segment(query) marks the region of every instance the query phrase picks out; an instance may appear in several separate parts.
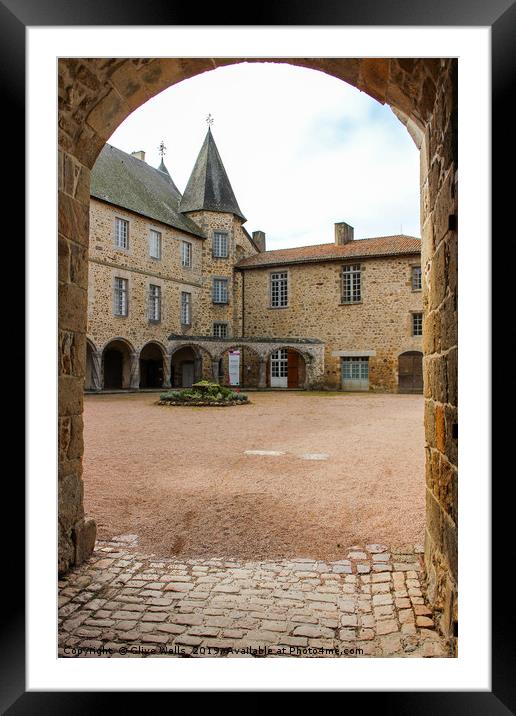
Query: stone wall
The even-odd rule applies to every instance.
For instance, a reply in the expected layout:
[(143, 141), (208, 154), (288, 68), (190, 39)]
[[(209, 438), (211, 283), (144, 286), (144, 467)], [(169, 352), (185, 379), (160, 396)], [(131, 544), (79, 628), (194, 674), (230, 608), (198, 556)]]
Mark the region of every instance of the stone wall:
[[(200, 226), (207, 238), (203, 245), (202, 262), (202, 281), (203, 289), (201, 297), (199, 310), (200, 314), (199, 335), (213, 335), (213, 322), (219, 322), (228, 323), (228, 336), (236, 336), (241, 335), (241, 298), (239, 277), (235, 275), (234, 266), (237, 260), (256, 254), (257, 251), (243, 229), (241, 220), (232, 214), (209, 211), (189, 212), (188, 216)], [(228, 304), (214, 304), (212, 298), (212, 278), (226, 278), (228, 282)], [(218, 231), (228, 233), (228, 258), (213, 257), (213, 234)]]
[(284, 308), (270, 308), (269, 274), (279, 268), (258, 268), (242, 271), (245, 286), (244, 319), (246, 336), (316, 338), (325, 343), (325, 388), (340, 388), (341, 357), (333, 354), (342, 351), (375, 352), (369, 359), (370, 369), (370, 385), (372, 389), (393, 391), (397, 390), (398, 356), (405, 351), (422, 351), (422, 337), (412, 336), (411, 312), (422, 312), (422, 292), (412, 290), (412, 266), (420, 265), (420, 255), (411, 256), (372, 258), (359, 261), (361, 268), (362, 302), (355, 304), (343, 304), (341, 300), (341, 281), (342, 263), (336, 261), (298, 264), (282, 267), (288, 274), (289, 306)]
[(83, 447), (83, 389), (85, 370), (86, 341), (88, 216), (89, 208), (89, 170), (71, 156), (60, 151), (58, 158), (58, 198), (59, 202), (58, 239), (59, 264), (58, 277), (58, 308), (59, 320), (58, 343), (59, 352), (58, 379), (58, 432), (59, 440), (58, 463), (58, 569), (61, 573), (72, 564), (79, 564), (90, 554), (95, 542), (96, 528), (94, 521), (85, 517), (83, 503), (82, 463)]
[[(201, 320), (200, 301), (202, 286), (203, 240), (142, 216), (96, 200), (92, 198), (90, 212), (90, 240), (88, 298), (88, 335), (99, 351), (114, 337), (122, 336), (128, 340), (136, 350), (140, 350), (148, 341), (154, 340), (166, 345), (167, 336), (172, 333), (196, 334), (205, 322)], [(115, 277), (126, 278), (128, 282), (128, 315), (124, 317), (115, 315), (113, 309), (113, 290)], [(149, 284), (160, 285), (162, 302), (161, 320), (157, 323), (149, 320)], [(115, 216), (129, 221), (129, 250), (116, 248), (114, 244), (114, 228)], [(192, 326), (181, 327), (180, 314), (181, 294), (184, 290), (192, 294)], [(151, 229), (160, 231), (162, 239), (162, 252), (160, 261), (149, 256), (149, 233)], [(181, 246), (183, 239), (192, 245), (192, 268), (183, 268), (181, 264)]]
[[(137, 352), (151, 339), (166, 345), (169, 334), (196, 335), (213, 335), (213, 322), (227, 322), (229, 335), (233, 335), (240, 330), (241, 294), (237, 291), (233, 267), (237, 259), (257, 252), (242, 228), (240, 219), (230, 214), (211, 212), (197, 212), (190, 215), (207, 234), (206, 240), (199, 238), (134, 213), (92, 198), (90, 212), (90, 241), (88, 295), (88, 336), (99, 351), (110, 341), (119, 336), (125, 337)], [(113, 290), (115, 277), (128, 279), (128, 315), (124, 317), (113, 314)], [(148, 317), (149, 284), (160, 285), (162, 297), (162, 313), (160, 322), (150, 321)], [(129, 250), (116, 248), (114, 242), (114, 230), (115, 216), (129, 221)], [(228, 278), (229, 302), (223, 305), (214, 304), (212, 298), (212, 277)], [(229, 237), (229, 258), (214, 258), (212, 247), (213, 233), (218, 230), (227, 232)], [(160, 261), (149, 256), (149, 233), (152, 228), (162, 234), (162, 255)], [(181, 294), (184, 290), (191, 294), (191, 323), (188, 327), (180, 324)], [(188, 241), (192, 246), (192, 268), (184, 268), (181, 264), (181, 241)]]
[(457, 635), (457, 617), (458, 565), (457, 561), (458, 459), (457, 308), (457, 62), (450, 60), (441, 62), (441, 69), (436, 82), (436, 100), (432, 117), (427, 127), (421, 151), (422, 252), (424, 277), (423, 287), (424, 313), (424, 364), (427, 510), (425, 556), (428, 578), (428, 594), (433, 607), (441, 610), (441, 627), (444, 633)]

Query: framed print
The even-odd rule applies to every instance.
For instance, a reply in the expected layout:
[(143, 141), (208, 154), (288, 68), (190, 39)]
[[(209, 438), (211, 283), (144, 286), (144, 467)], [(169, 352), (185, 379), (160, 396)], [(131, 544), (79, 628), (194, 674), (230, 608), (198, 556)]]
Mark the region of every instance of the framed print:
[[(371, 2), (358, 9), (295, 6), (227, 25), (210, 8), (202, 26), (168, 7), (46, 5), (9, 0), (1, 6), (3, 88), (11, 117), (27, 116), (28, 467), (25, 499), (27, 547), (25, 612), (19, 599), (4, 629), (2, 705), (8, 714), (99, 708), (101, 691), (342, 691), (381, 702), (395, 713), (509, 713), (511, 703), (508, 632), (497, 627), (502, 608), (490, 603), (490, 467), (489, 416), (490, 126), (501, 135), (508, 120), (503, 106), (512, 75), (508, 56), (513, 7), (477, 11), (454, 6), (393, 8)], [(21, 119), (5, 148), (15, 174), (21, 172)], [(21, 212), (9, 212), (13, 232), (20, 233)], [(493, 218), (505, 193), (493, 191)]]

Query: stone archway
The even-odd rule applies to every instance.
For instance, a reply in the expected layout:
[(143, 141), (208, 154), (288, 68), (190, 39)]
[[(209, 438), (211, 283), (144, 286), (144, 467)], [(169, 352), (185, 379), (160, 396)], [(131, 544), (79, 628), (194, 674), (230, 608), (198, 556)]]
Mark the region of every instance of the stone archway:
[(171, 355), (170, 364), (170, 384), (172, 388), (183, 388), (190, 387), (193, 383), (202, 379), (211, 377), (211, 367), (212, 357), (204, 347), (187, 343), (174, 345)]
[(278, 345), (268, 352), (267, 359), (267, 386), (290, 389), (304, 388), (312, 384), (313, 380), (311, 379), (313, 358), (308, 354), (291, 346), (286, 346)]
[(105, 345), (102, 354), (102, 386), (104, 390), (127, 390), (134, 386), (133, 374), (135, 359), (135, 352), (131, 345), (124, 339), (120, 338), (116, 338)]
[(161, 344), (155, 341), (150, 341), (142, 347), (139, 356), (140, 388), (159, 388), (166, 387), (168, 369), (165, 350)]
[[(77, 278), (86, 274), (89, 212), (89, 173), (102, 147), (125, 117), (163, 89), (195, 75), (228, 64), (245, 61), (285, 62), (325, 72), (353, 85), (383, 103), (388, 103), (406, 127), (421, 151), (422, 260), (423, 264), (425, 425), (427, 449), (427, 518), (425, 556), (431, 602), (443, 613), (441, 626), (446, 633), (453, 633), (456, 616), (457, 574), (457, 549), (456, 504), (446, 504), (441, 495), (457, 491), (442, 489), (442, 479), (456, 481), (457, 449), (457, 281), (457, 62), (453, 59), (254, 58), (150, 59), (72, 59), (59, 60), (59, 244), (60, 266), (59, 299), (59, 394), (60, 452), (59, 475), (60, 508), (71, 518), (60, 522), (59, 547), (59, 567), (61, 571), (81, 562), (91, 549), (94, 525), (83, 516), (80, 460), (71, 464), (67, 457), (66, 443), (82, 441), (71, 432), (82, 431), (82, 411), (86, 342), (87, 286)], [(73, 256), (74, 272), (68, 269)]]

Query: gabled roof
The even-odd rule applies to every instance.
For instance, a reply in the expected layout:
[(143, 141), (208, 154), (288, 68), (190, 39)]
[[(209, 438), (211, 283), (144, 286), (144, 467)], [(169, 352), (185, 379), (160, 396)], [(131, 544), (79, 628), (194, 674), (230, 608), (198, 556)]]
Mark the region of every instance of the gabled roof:
[(211, 129), (209, 129), (198, 156), (180, 203), (179, 209), (182, 213), (202, 210), (231, 213), (239, 217), (245, 222), (246, 220), (239, 207), (221, 158), (212, 135)]
[(171, 178), (167, 170), (153, 168), (144, 161), (136, 158), (106, 143), (91, 172), (91, 196), (142, 215), (168, 225), (176, 229), (204, 238), (204, 234), (197, 224), (179, 211), (180, 193)]
[(285, 249), (267, 251), (242, 259), (236, 264), (236, 268), (249, 269), (257, 267), (339, 260), (350, 258), (361, 258), (404, 255), (418, 255), (421, 251), (421, 239), (405, 235), (395, 235), (382, 237), (354, 240), (342, 245), (330, 243)]

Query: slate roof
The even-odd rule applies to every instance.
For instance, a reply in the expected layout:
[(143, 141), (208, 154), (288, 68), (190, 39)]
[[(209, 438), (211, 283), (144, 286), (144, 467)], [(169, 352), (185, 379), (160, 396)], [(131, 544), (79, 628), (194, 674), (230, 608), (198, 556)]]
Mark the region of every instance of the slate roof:
[(340, 245), (330, 243), (293, 248), (267, 251), (242, 259), (236, 264), (236, 268), (251, 269), (256, 267), (338, 260), (350, 258), (360, 258), (419, 254), (421, 250), (421, 239), (405, 235), (395, 235), (355, 240), (346, 244)]
[(204, 238), (204, 233), (196, 223), (179, 211), (181, 195), (170, 176), (163, 162), (159, 169), (153, 168), (145, 162), (130, 155), (106, 143), (91, 172), (91, 196), (171, 226), (176, 229)]
[(216, 145), (210, 128), (209, 128), (184, 192), (179, 208), (181, 212), (185, 212), (205, 210), (211, 211), (232, 213), (240, 217), (245, 223), (246, 219), (239, 207)]

